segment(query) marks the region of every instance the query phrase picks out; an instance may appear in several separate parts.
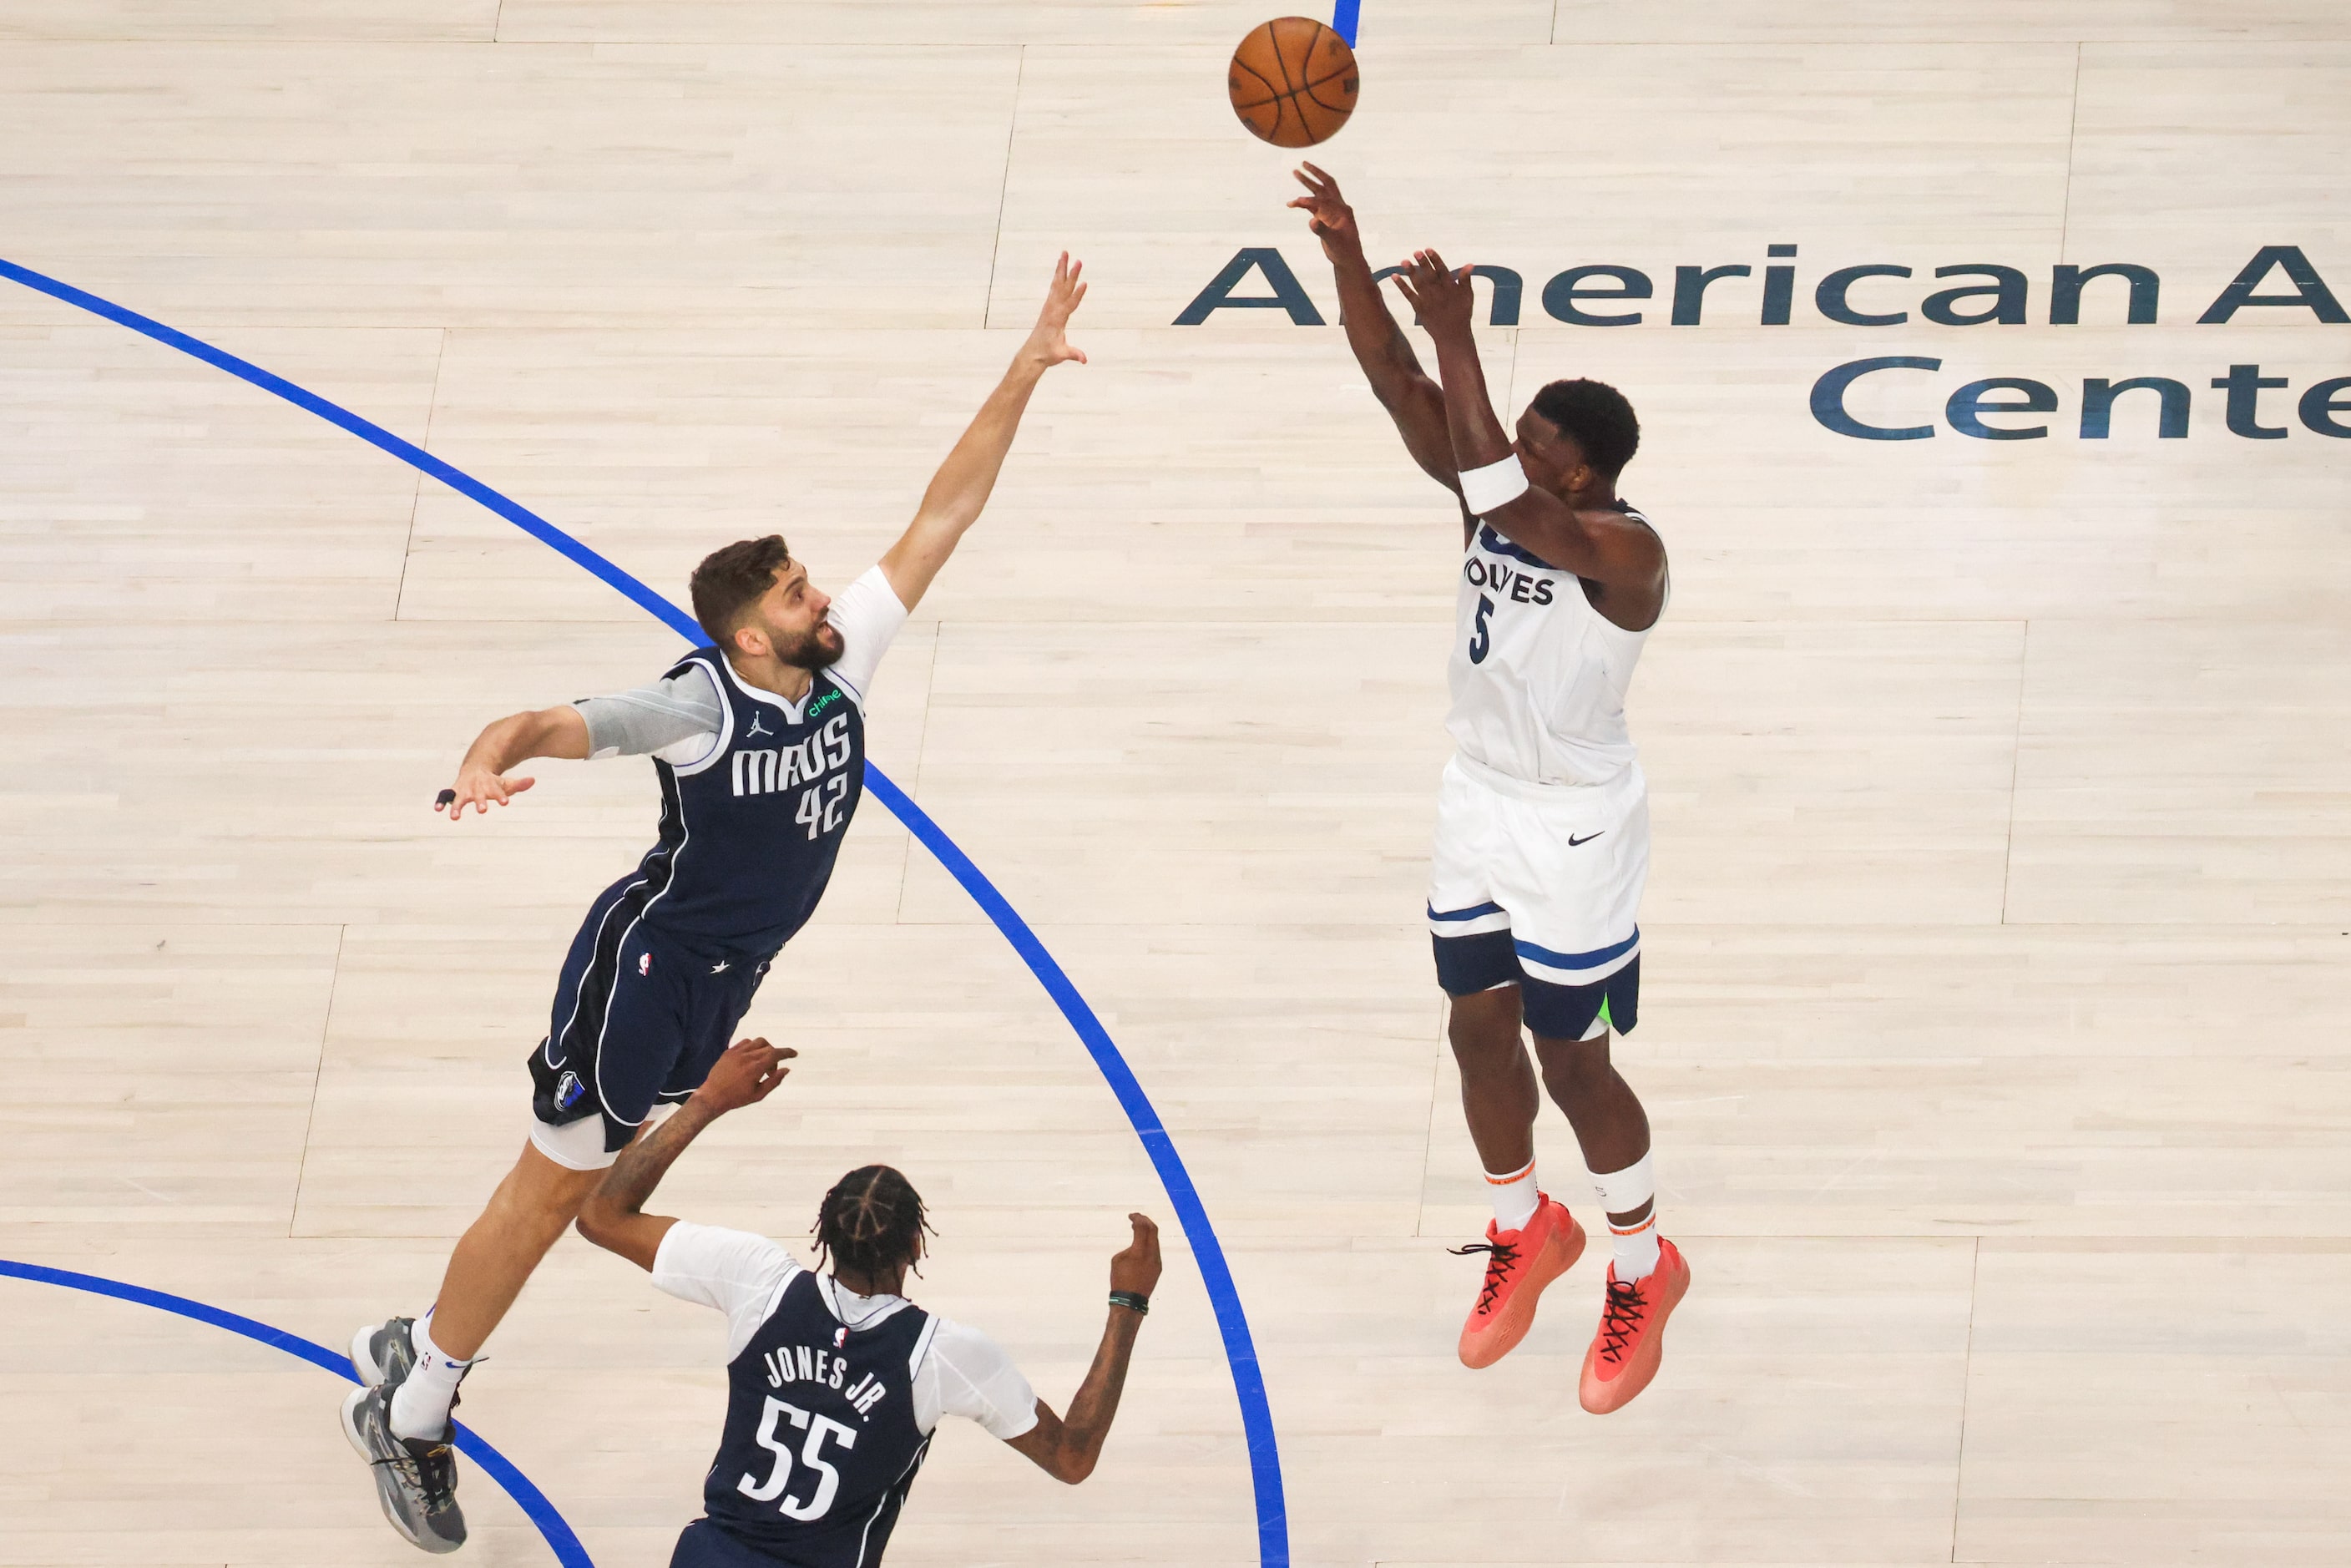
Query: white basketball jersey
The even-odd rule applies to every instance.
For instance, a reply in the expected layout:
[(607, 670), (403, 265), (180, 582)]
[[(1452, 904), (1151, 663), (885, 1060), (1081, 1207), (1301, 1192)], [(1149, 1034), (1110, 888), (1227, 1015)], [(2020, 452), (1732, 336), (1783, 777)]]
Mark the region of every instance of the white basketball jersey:
[[(1576, 786), (1606, 785), (1637, 760), (1623, 704), (1647, 633), (1618, 628), (1591, 606), (1575, 574), (1553, 568), (1479, 521), (1466, 552), (1448, 675), (1452, 703), (1447, 727), (1464, 758), (1528, 783)], [(1646, 517), (1619, 503), (1627, 516), (1646, 524)]]

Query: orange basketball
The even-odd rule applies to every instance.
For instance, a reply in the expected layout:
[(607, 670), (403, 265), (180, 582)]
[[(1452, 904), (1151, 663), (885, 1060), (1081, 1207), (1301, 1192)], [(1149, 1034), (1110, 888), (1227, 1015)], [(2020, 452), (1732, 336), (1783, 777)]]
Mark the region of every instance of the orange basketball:
[(1293, 16), (1269, 21), (1249, 34), (1235, 51), (1228, 74), (1231, 105), (1243, 124), (1260, 140), (1286, 148), (1314, 146), (1338, 132), (1352, 114), (1359, 90), (1359, 70), (1351, 47), (1337, 33), (1316, 20)]

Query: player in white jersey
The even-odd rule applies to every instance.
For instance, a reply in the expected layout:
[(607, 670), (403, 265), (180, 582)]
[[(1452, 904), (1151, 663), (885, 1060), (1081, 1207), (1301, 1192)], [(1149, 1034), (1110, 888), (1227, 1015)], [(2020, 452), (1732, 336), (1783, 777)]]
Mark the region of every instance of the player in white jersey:
[(1667, 554), (1646, 519), (1615, 497), (1615, 478), (1638, 444), (1638, 422), (1620, 392), (1593, 381), (1554, 382), (1539, 392), (1510, 436), (1493, 411), (1474, 340), (1472, 278), (1426, 250), (1390, 271), (1436, 345), (1439, 380), (1426, 375), (1387, 308), (1337, 182), (1310, 163), (1297, 172), (1309, 194), (1297, 200), (1334, 267), (1350, 345), (1416, 464), (1456, 495), (1465, 535), (1447, 726), (1458, 747), (1441, 783), (1427, 914), (1468, 1121), (1496, 1211), (1483, 1244), (1488, 1270), (1459, 1341), (1460, 1360), (1475, 1369), (1500, 1360), (1531, 1329), (1539, 1293), (1581, 1255), (1585, 1234), (1565, 1207), (1537, 1187), (1532, 1135), (1543, 1084), (1571, 1122), (1614, 1243), (1600, 1325), (1583, 1363), (1579, 1399), (1597, 1415), (1623, 1407), (1656, 1376), (1666, 1320), (1687, 1289), (1690, 1273), (1677, 1249), (1657, 1235), (1648, 1124), (1639, 1101), (1611, 1062), (1610, 1040), (1636, 1023), (1640, 949), (1637, 913), (1648, 863), (1646, 788), (1623, 709), (1634, 664), (1667, 598)]

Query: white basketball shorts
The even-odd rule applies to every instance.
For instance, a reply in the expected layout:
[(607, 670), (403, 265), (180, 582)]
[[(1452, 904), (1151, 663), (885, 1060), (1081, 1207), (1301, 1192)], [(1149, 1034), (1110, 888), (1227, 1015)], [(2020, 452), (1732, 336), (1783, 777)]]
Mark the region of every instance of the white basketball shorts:
[(1646, 779), (1635, 763), (1605, 786), (1571, 787), (1530, 785), (1458, 756), (1447, 762), (1439, 791), (1427, 915), (1442, 987), (1457, 997), (1519, 982), (1528, 1026), (1545, 1038), (1581, 1040), (1597, 1019), (1628, 1031), (1636, 1018), (1640, 937), (1637, 917), (1648, 868), (1649, 828)]

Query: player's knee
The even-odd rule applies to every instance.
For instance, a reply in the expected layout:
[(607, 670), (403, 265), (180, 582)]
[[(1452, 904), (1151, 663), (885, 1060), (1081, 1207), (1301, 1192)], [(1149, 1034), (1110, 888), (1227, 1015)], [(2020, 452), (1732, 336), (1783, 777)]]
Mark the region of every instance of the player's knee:
[(1562, 1105), (1585, 1103), (1607, 1092), (1616, 1077), (1607, 1051), (1607, 1040), (1604, 1035), (1594, 1040), (1569, 1042), (1546, 1042), (1540, 1053), (1545, 1086)]
[(580, 1170), (563, 1166), (539, 1156), (536, 1148), (528, 1152), (493, 1201), (493, 1207), (504, 1210), (512, 1220), (534, 1228), (558, 1233), (574, 1223), (597, 1189), (606, 1173), (603, 1169)]
[(1458, 1059), (1507, 1056), (1521, 1051), (1518, 988), (1507, 986), (1452, 998), (1447, 1022), (1447, 1037)]

